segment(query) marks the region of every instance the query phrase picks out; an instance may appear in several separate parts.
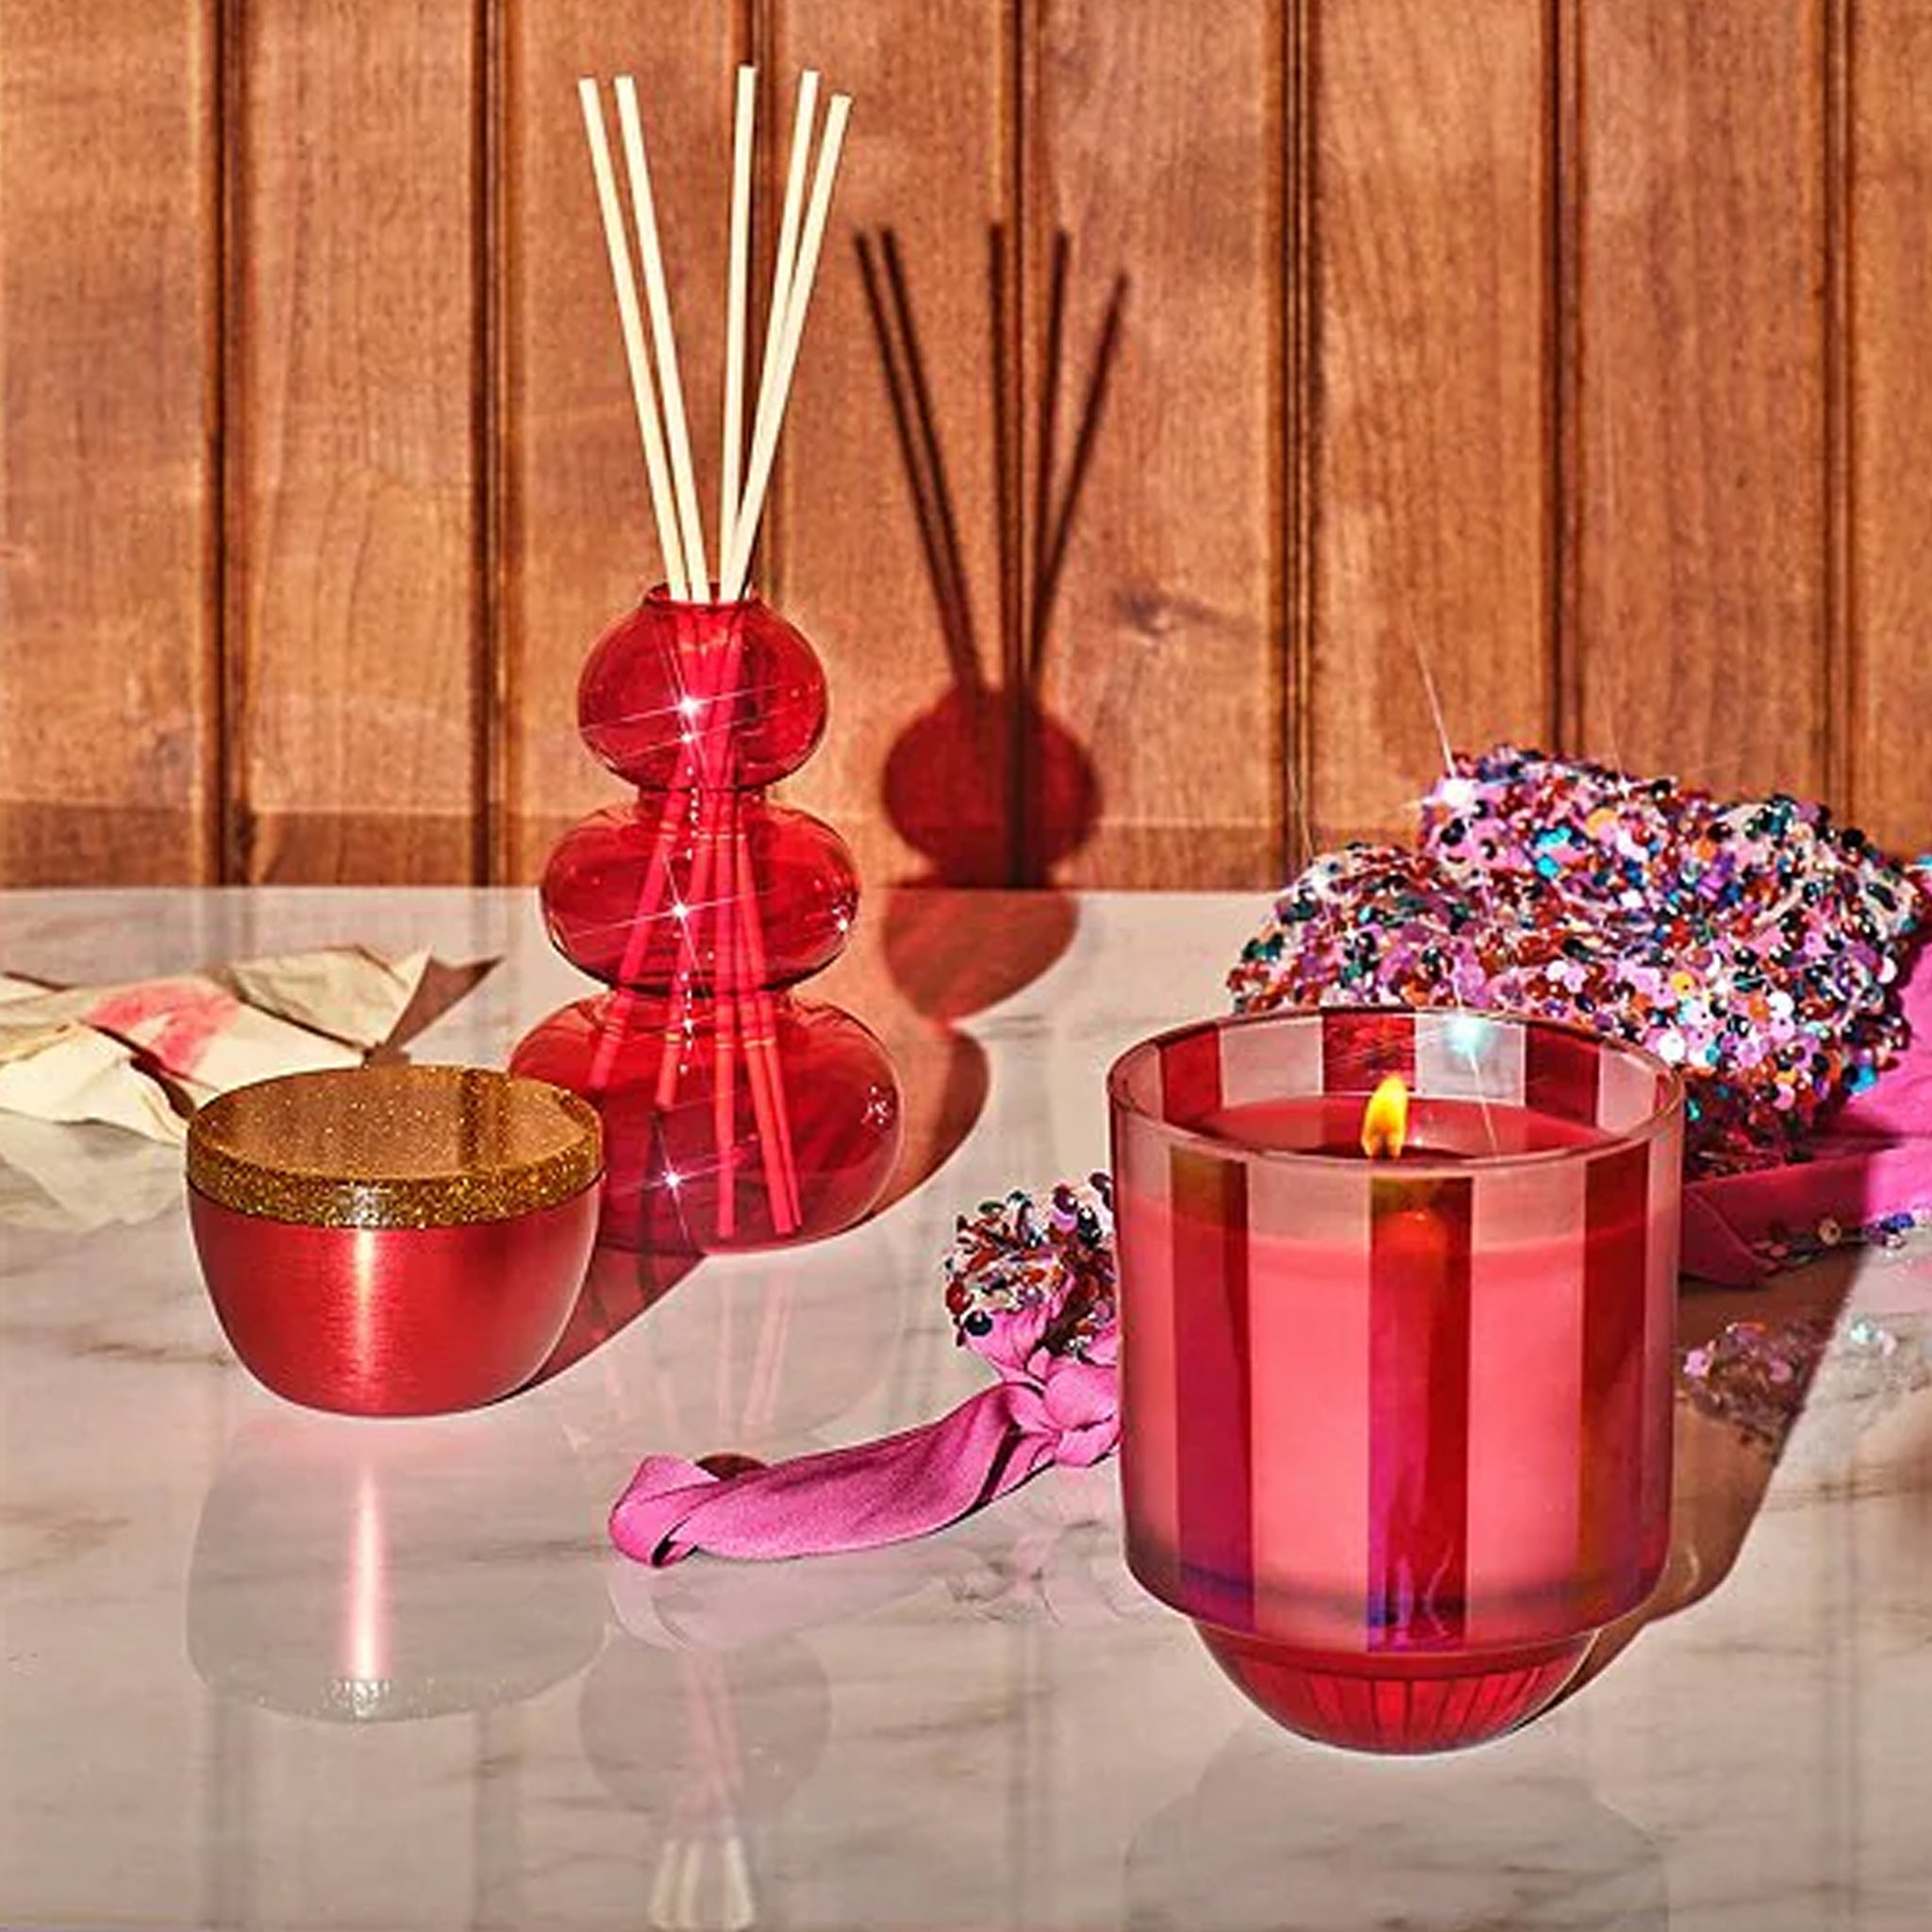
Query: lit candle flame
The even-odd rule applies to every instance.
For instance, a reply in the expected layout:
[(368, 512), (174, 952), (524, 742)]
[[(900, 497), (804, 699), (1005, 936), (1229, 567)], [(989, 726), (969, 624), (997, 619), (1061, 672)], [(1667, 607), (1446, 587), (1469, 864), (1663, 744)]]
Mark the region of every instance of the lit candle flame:
[(1393, 1159), (1400, 1156), (1405, 1142), (1408, 1107), (1408, 1089), (1400, 1075), (1390, 1074), (1378, 1084), (1364, 1108), (1360, 1141), (1364, 1154), (1372, 1159)]

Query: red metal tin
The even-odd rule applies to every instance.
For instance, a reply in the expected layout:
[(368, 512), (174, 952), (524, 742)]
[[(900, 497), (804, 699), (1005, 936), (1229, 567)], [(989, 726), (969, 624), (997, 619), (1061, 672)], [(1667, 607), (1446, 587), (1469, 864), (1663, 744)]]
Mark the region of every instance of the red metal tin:
[(224, 1096), (198, 1114), (191, 1131), (189, 1216), (206, 1280), (221, 1324), (242, 1363), (274, 1391), (309, 1407), (369, 1415), (423, 1414), (472, 1407), (508, 1394), (535, 1374), (563, 1331), (588, 1263), (599, 1214), (600, 1144), (594, 1113), (580, 1100), (541, 1084), (467, 1069), (405, 1067), (295, 1076)]

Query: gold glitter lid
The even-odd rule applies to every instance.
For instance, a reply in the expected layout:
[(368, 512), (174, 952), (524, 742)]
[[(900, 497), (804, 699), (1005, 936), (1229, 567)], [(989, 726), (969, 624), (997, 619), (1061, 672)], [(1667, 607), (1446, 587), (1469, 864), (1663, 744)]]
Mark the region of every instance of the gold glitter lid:
[(602, 1171), (601, 1127), (596, 1111), (577, 1095), (542, 1082), (474, 1067), (399, 1065), (304, 1073), (241, 1087), (205, 1105), (190, 1122), (187, 1174), (192, 1187), (216, 1204), (258, 1218), (325, 1226), (395, 1228), (499, 1221), (556, 1206), (595, 1183)]

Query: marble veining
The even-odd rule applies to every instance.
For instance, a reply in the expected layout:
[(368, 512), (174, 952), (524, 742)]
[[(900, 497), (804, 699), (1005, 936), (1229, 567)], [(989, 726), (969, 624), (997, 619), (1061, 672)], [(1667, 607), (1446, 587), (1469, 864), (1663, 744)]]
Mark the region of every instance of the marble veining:
[[(1528, 1732), (1459, 1759), (1387, 1764), (1331, 1754), (1270, 1730), (1221, 1679), (1189, 1631), (1138, 1591), (1120, 1561), (1112, 1469), (1055, 1473), (951, 1534), (898, 1550), (760, 1570), (703, 1563), (650, 1574), (608, 1551), (602, 1514), (644, 1450), (793, 1452), (905, 1426), (981, 1386), (945, 1324), (936, 1274), (955, 1212), (991, 1191), (1087, 1170), (1106, 1158), (1100, 1072), (1131, 1038), (1222, 1006), (1221, 971), (1257, 915), (1247, 896), (1083, 896), (1070, 944), (1030, 981), (950, 1028), (908, 1008), (867, 925), (830, 990), (896, 1039), (986, 1061), (985, 1109), (930, 1176), (854, 1234), (795, 1255), (708, 1263), (551, 1381), (486, 1413), (415, 1424), (309, 1416), (258, 1390), (227, 1357), (197, 1280), (174, 1178), (107, 1146), (84, 1163), (31, 1134), (0, 1145), (0, 1924), (42, 1926), (947, 1928), (1358, 1928), (1811, 1932), (1923, 1926), (1932, 1887), (1932, 1253), (1844, 1257), (1777, 1291), (1777, 1307), (1841, 1307), (1898, 1338), (1890, 1357), (1834, 1347), (1785, 1443), (1748, 1442), (1686, 1405), (1668, 1613), (1607, 1643), (1595, 1679)], [(524, 893), (266, 891), (0, 896), (1, 968), (52, 979), (145, 973), (349, 939), (504, 963), (416, 1044), (422, 1057), (499, 1063), (522, 1026), (575, 991)], [(965, 950), (985, 901), (957, 910)]]

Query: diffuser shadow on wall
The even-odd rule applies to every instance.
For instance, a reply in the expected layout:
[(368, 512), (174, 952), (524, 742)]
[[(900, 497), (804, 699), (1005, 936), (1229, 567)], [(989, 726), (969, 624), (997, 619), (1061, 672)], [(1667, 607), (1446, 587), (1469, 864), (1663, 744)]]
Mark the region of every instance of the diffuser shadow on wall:
[[(1073, 898), (1054, 886), (1054, 871), (1086, 844), (1101, 813), (1101, 789), (1091, 754), (1041, 698), (1055, 601), (1120, 347), (1127, 278), (1115, 278), (1072, 418), (1063, 481), (1056, 475), (1072, 243), (1064, 230), (1055, 236), (1037, 421), (1027, 434), (1018, 380), (1004, 346), (1021, 270), (1015, 236), (997, 223), (988, 232), (989, 376), (995, 474), (996, 595), (976, 605), (996, 609), (997, 665), (991, 667), (965, 560), (958, 507), (904, 254), (892, 227), (855, 237), (855, 248), (926, 575), (945, 647), (947, 682), (937, 701), (901, 726), (883, 765), (882, 799), (891, 825), (925, 862), (927, 872), (889, 888), (882, 920), (885, 958), (895, 989), (928, 1024), (918, 1041), (890, 1041), (909, 1079), (908, 1110), (924, 1174), (936, 1172), (977, 1121), (989, 1091), (985, 1051), (957, 1023), (991, 1008), (1038, 978), (1067, 950), (1078, 919)], [(959, 916), (928, 890), (933, 887), (1024, 889), (981, 902), (974, 919), (984, 940), (967, 948), (948, 927)]]
[[(1100, 784), (1090, 751), (1041, 698), (1056, 593), (1104, 415), (1108, 378), (1118, 357), (1127, 282), (1117, 276), (1079, 392), (1062, 482), (1056, 475), (1072, 242), (1063, 230), (1055, 239), (1030, 493), (1024, 472), (1030, 442), (1003, 342), (1020, 267), (1011, 230), (994, 224), (988, 234), (989, 371), (995, 469), (997, 593), (976, 605), (996, 609), (997, 664), (991, 672), (960, 541), (958, 512), (903, 252), (891, 227), (856, 237), (856, 250), (914, 519), (946, 652), (948, 683), (935, 703), (902, 726), (886, 758), (881, 788), (889, 820), (929, 869), (891, 888), (884, 911), (884, 946), (895, 987), (950, 1041), (944, 1113), (963, 1137), (985, 1100), (985, 1055), (953, 1024), (1010, 996), (1047, 970), (1071, 941), (1077, 916), (1071, 897), (1053, 889), (1054, 870), (1087, 843), (1101, 811)], [(937, 925), (930, 886), (1027, 888), (1027, 892), (987, 908), (982, 923), (999, 938), (966, 963)]]
[[(1041, 699), (1054, 604), (1103, 416), (1108, 377), (1118, 358), (1127, 281), (1116, 278), (1091, 356), (1072, 432), (1063, 484), (1055, 476), (1072, 241), (1062, 230), (1055, 238), (1038, 422), (1027, 438), (1004, 351), (1003, 318), (1018, 271), (1010, 235), (997, 224), (990, 229), (988, 286), (996, 482), (998, 679), (990, 680), (968, 579), (935, 400), (928, 383), (904, 258), (892, 228), (857, 237), (856, 248), (925, 565), (946, 647), (951, 684), (936, 704), (903, 727), (886, 759), (883, 800), (894, 827), (931, 865), (921, 884), (1040, 888), (1051, 884), (1053, 869), (1085, 845), (1101, 812), (1100, 783), (1090, 753)], [(1029, 442), (1036, 464), (1029, 501), (1024, 472)]]

